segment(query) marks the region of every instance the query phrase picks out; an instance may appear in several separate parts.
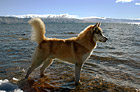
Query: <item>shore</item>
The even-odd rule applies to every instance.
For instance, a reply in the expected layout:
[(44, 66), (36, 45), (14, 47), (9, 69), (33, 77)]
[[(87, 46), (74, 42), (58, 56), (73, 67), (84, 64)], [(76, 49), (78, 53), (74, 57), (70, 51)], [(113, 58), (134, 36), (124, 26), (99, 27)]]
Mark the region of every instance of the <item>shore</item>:
[[(47, 77), (45, 77), (38, 79), (34, 78), (36, 79), (21, 80), (18, 84), (18, 85), (23, 91), (28, 92), (55, 92), (53, 91), (58, 92), (140, 92), (137, 89), (133, 88), (127, 87), (116, 85), (112, 83), (107, 82), (104, 80), (97, 78), (93, 78), (89, 80), (89, 78), (87, 82), (82, 82), (83, 84), (76, 87), (75, 86), (73, 81), (74, 81), (73, 79), (68, 81), (67, 80), (67, 79), (62, 80), (66, 82), (66, 84), (62, 83), (62, 84), (60, 83), (59, 78), (62, 79), (59, 77), (55, 79), (51, 79), (50, 77), (52, 76)], [(56, 81), (57, 81), (59, 82), (51, 82), (51, 80)]]
[[(52, 68), (47, 69), (47, 72), (45, 76), (40, 78), (39, 73), (39, 69), (35, 70), (30, 76), (28, 79), (23, 79), (21, 80), (17, 83), (20, 89), (21, 88), (23, 91), (28, 92), (61, 92), (139, 92), (139, 90), (135, 88), (127, 86), (124, 86), (118, 85), (114, 83), (108, 82), (104, 79), (98, 76), (94, 76), (89, 73), (82, 71), (80, 80), (81, 78), (82, 85), (80, 85), (76, 87), (74, 81), (74, 69), (69, 69), (70, 67), (64, 69), (64, 65), (62, 65), (60, 69), (60, 67)], [(61, 70), (63, 69), (64, 71)], [(61, 63), (60, 64), (61, 66)]]

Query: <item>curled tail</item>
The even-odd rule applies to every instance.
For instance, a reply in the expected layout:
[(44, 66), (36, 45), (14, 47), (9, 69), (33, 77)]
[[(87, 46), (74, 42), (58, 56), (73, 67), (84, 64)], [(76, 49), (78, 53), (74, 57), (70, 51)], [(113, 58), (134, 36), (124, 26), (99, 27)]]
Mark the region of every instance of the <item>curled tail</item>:
[(33, 29), (31, 35), (31, 40), (37, 42), (39, 44), (46, 38), (45, 35), (45, 25), (43, 21), (39, 18), (34, 18), (30, 20), (29, 23), (30, 24), (31, 24)]

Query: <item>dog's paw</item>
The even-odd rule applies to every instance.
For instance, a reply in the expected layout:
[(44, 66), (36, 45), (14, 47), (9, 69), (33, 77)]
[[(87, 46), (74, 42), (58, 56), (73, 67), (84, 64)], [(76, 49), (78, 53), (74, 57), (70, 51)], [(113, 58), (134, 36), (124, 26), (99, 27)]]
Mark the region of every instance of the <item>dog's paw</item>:
[(76, 82), (75, 85), (77, 86), (82, 85), (82, 82)]
[(28, 79), (28, 75), (27, 74), (24, 78), (24, 79)]
[(45, 75), (44, 74), (40, 74), (40, 77), (44, 77)]

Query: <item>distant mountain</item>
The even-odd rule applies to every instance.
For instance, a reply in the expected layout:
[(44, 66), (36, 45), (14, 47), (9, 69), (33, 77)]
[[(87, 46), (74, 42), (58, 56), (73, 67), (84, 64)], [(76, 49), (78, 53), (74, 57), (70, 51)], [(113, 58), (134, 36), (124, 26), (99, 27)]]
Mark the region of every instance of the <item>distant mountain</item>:
[(11, 17), (7, 17), (3, 16), (5, 17), (0, 17), (0, 24), (11, 24), (24, 23), (28, 23), (29, 18), (23, 18)]
[[(40, 18), (46, 23), (85, 23), (85, 21), (83, 20), (71, 18)], [(28, 23), (28, 21), (32, 18), (24, 18), (10, 17), (0, 17), (0, 24), (11, 24), (24, 23)]]
[(140, 23), (140, 19), (118, 19), (112, 18), (96, 17), (81, 18), (77, 18), (77, 16), (73, 15), (66, 14), (54, 15), (48, 15), (50, 14), (44, 15), (39, 15), (30, 14), (26, 15), (19, 15), (5, 16), (1, 16), (0, 19), (0, 24), (11, 24), (24, 23), (28, 23), (28, 21), (32, 18), (36, 17), (40, 17), (45, 23), (93, 23), (97, 22), (108, 23)]
[(140, 23), (140, 19), (122, 19), (108, 18), (87, 18), (83, 19), (84, 21), (89, 22), (97, 22), (110, 23)]
[(70, 15), (66, 13), (67, 14), (58, 14), (60, 15), (52, 14), (44, 14), (40, 15), (38, 14), (34, 14), (20, 15), (7, 15), (7, 17), (11, 17), (24, 18), (32, 18), (36, 17), (45, 18), (77, 18), (77, 16), (75, 15)]

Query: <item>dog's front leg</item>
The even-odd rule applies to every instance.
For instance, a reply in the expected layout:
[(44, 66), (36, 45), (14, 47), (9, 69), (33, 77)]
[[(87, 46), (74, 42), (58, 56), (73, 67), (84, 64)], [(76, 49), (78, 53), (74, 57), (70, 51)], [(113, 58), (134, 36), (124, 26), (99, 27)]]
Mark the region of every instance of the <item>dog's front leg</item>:
[(80, 74), (82, 66), (82, 64), (76, 63), (75, 66), (75, 84), (77, 87), (80, 83)]

